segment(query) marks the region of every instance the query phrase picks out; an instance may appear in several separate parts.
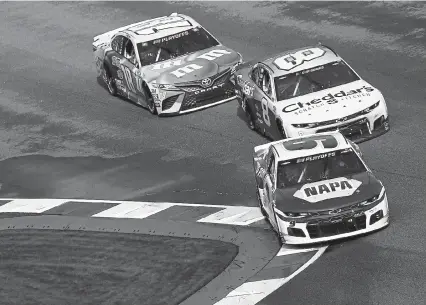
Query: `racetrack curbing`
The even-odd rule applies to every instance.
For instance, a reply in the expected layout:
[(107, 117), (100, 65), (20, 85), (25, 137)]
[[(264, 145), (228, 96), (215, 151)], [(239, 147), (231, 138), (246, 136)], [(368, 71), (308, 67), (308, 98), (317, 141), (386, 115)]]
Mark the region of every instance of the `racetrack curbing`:
[(42, 215), (40, 216), (28, 216), (2, 219), (0, 223), (0, 230), (12, 230), (31, 229), (112, 232), (155, 235), (218, 240), (235, 244), (240, 248), (236, 257), (225, 270), (182, 304), (214, 304), (263, 268), (276, 254), (279, 250), (278, 240), (273, 234), (269, 234), (262, 229), (256, 228), (238, 228), (231, 226), (218, 226), (201, 223), (195, 226), (191, 223), (168, 221), (160, 221), (153, 219), (146, 219), (142, 221), (135, 219), (108, 219)]
[(226, 269), (202, 288), (181, 302), (182, 305), (226, 305), (230, 304), (253, 305), (286, 283), (316, 260), (324, 252), (326, 247), (319, 248), (281, 247), (275, 234), (264, 224), (258, 208), (239, 206), (213, 206), (198, 204), (154, 202), (141, 202), (63, 199), (9, 199), (1, 198), (0, 203), (0, 230), (34, 229), (92, 231), (130, 233), (218, 240), (235, 244), (240, 248), (236, 257)]

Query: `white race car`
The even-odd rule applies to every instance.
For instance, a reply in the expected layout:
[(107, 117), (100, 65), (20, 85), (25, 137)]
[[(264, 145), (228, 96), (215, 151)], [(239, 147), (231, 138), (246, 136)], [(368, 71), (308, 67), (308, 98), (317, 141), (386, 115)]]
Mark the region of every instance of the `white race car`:
[(254, 148), (254, 166), (257, 188), (258, 201), (262, 212), (279, 235), (282, 242), (286, 244), (304, 244), (328, 241), (366, 233), (380, 229), (388, 225), (389, 221), (389, 214), (388, 203), (385, 189), (381, 181), (377, 179), (362, 159), (361, 153), (358, 146), (338, 132), (328, 132), (323, 134), (311, 135), (272, 142)]
[(249, 127), (257, 130), (274, 140), (324, 132), (328, 131), (339, 130), (346, 136), (357, 143), (376, 137), (385, 133), (390, 129), (388, 112), (385, 100), (381, 92), (361, 78), (337, 53), (330, 48), (323, 45), (319, 45), (285, 52), (263, 59), (244, 63), (237, 68), (235, 73), (237, 80), (237, 93), (239, 97), (239, 102), (246, 115)]

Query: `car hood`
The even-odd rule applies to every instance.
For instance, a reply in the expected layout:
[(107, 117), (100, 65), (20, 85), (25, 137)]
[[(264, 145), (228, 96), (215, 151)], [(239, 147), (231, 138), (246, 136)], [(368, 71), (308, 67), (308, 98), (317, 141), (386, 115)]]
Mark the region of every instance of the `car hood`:
[(383, 187), (379, 180), (369, 171), (357, 174), (351, 176), (343, 177), (301, 185), (295, 187), (276, 190), (276, 208), (283, 212), (291, 212), (295, 213), (306, 212), (317, 212), (332, 209), (336, 209), (355, 204), (371, 198), (380, 194)]
[(383, 98), (381, 92), (363, 80), (359, 80), (354, 82), (340, 86), (287, 100), (277, 102), (276, 110), (278, 115), (286, 122), (291, 123), (313, 123), (337, 119), (363, 110), (373, 105)]
[[(241, 55), (237, 52), (223, 45), (219, 45), (214, 47), (195, 52), (188, 55), (179, 57), (152, 65), (146, 66), (141, 69), (141, 73), (143, 77), (147, 82), (151, 82), (155, 81), (160, 84), (173, 84), (201, 80), (213, 76), (226, 69), (233, 66), (240, 61)], [(194, 64), (199, 69), (193, 69), (186, 73), (177, 73), (178, 75), (171, 73), (190, 64)], [(207, 56), (208, 59), (199, 57), (213, 51), (218, 55), (216, 58)]]

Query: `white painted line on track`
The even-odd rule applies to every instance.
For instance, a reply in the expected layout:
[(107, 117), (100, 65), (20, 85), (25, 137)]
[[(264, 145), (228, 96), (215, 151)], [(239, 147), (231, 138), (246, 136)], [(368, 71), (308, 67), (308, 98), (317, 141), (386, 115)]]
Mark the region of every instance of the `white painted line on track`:
[[(43, 199), (19, 198), (20, 199), (14, 198), (0, 198), (0, 200), (24, 200), (29, 201), (38, 200), (43, 201), (60, 200), (64, 202), (70, 202), (93, 203), (109, 203), (113, 204), (128, 203), (152, 203), (154, 204), (158, 202), (132, 201), (124, 200), (107, 200), (93, 199), (95, 200), (87, 199), (55, 199), (47, 198)], [(224, 208), (234, 208), (238, 207), (248, 209), (252, 209), (256, 210), (260, 208), (256, 207), (239, 206), (223, 205), (217, 205), (193, 203), (183, 203), (167, 202), (176, 206), (191, 206)]]
[(63, 199), (51, 199), (47, 200), (43, 199), (30, 199), (32, 200), (24, 199), (11, 199), (12, 201), (0, 206), (0, 213), (16, 212), (17, 213), (42, 213), (46, 211), (56, 207), (68, 201)]
[[(318, 259), (326, 250), (327, 246), (325, 246), (318, 249), (317, 253), (308, 261), (292, 274), (285, 278), (274, 279), (264, 280), (252, 282), (247, 282), (241, 285), (234, 290), (229, 293), (226, 297), (219, 301), (213, 305), (255, 305), (274, 291), (278, 289), (303, 271)], [(296, 254), (297, 252), (282, 254), (283, 255)], [(298, 251), (301, 252), (308, 252), (306, 251)]]
[(122, 203), (116, 206), (109, 209), (103, 211), (91, 216), (94, 217), (99, 217), (122, 218), (137, 218), (142, 219), (148, 217), (157, 213), (173, 206), (173, 204), (169, 203), (160, 203), (162, 202), (154, 203), (133, 203), (125, 202), (127, 203)]
[(298, 249), (292, 248), (288, 248), (285, 246), (283, 246), (280, 250), (276, 256), (281, 256), (295, 254), (299, 253), (315, 251), (319, 249), (320, 248), (308, 248), (304, 249), (302, 248)]
[(203, 222), (223, 224), (228, 224), (245, 226), (258, 221), (264, 219), (263, 215), (261, 214), (260, 209), (256, 208), (245, 207), (241, 207), (229, 207), (223, 210), (210, 215), (197, 221), (199, 222)]
[(68, 202), (85, 203), (104, 203), (117, 204), (117, 206), (104, 210), (93, 215), (86, 215), (93, 217), (124, 218), (135, 218), (142, 219), (160, 212), (173, 206), (184, 207), (204, 207), (222, 209), (221, 211), (213, 212), (202, 219), (194, 219), (194, 221), (205, 223), (212, 223), (241, 226), (248, 226), (251, 224), (264, 219), (258, 207), (219, 205), (212, 205), (192, 203), (156, 202), (126, 201), (110, 200), (69, 199), (32, 199), (0, 198), (0, 200), (13, 200), (0, 207), (0, 213), (13, 212), (41, 213)]

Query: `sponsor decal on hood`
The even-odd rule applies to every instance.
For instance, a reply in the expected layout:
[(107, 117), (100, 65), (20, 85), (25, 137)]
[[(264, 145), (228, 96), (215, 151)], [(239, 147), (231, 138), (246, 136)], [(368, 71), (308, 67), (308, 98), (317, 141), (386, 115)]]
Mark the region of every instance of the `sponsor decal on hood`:
[(334, 198), (347, 197), (352, 195), (358, 189), (362, 182), (354, 179), (348, 179), (344, 177), (334, 178), (336, 179), (325, 180), (318, 182), (305, 184), (298, 190), (294, 193), (294, 197), (307, 201), (311, 203), (316, 203), (316, 202)]
[(171, 84), (201, 80), (209, 78), (238, 63), (240, 59), (240, 55), (233, 50), (222, 45), (195, 52), (191, 54), (167, 60), (147, 66), (144, 66), (141, 71), (145, 78), (149, 82), (155, 80), (160, 84)]
[(331, 92), (319, 98), (313, 99), (307, 102), (302, 101), (290, 104), (285, 106), (282, 111), (284, 113), (291, 113), (297, 115), (305, 112), (309, 112), (322, 107), (326, 105), (336, 104), (343, 101), (355, 99), (359, 99), (371, 96), (371, 92), (376, 91), (373, 87), (365, 85), (359, 88), (346, 91), (342, 90), (335, 92)]

